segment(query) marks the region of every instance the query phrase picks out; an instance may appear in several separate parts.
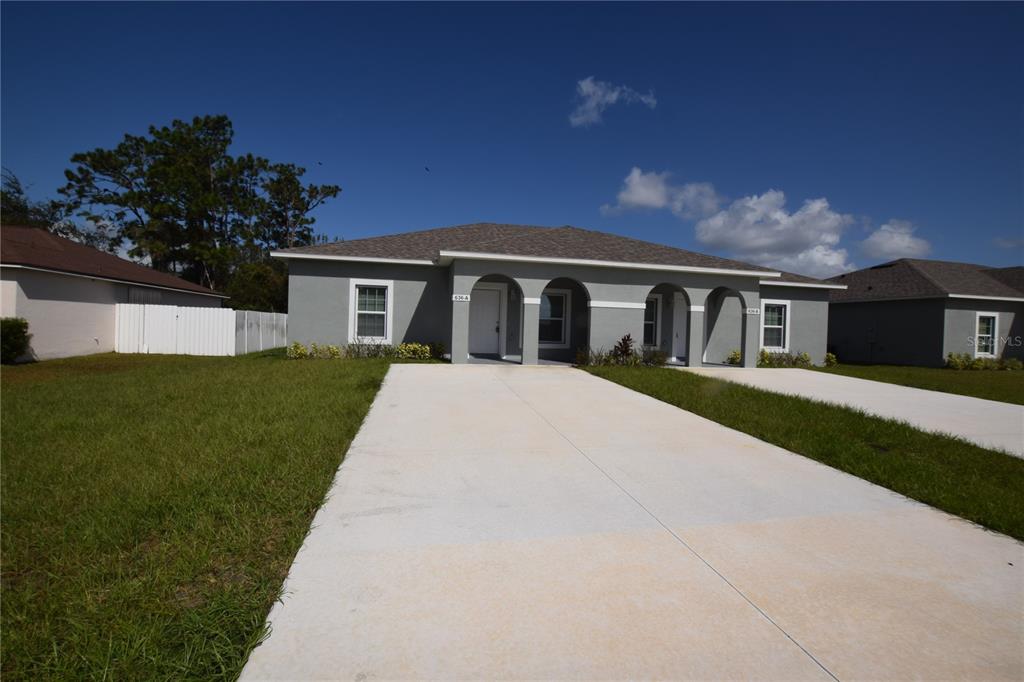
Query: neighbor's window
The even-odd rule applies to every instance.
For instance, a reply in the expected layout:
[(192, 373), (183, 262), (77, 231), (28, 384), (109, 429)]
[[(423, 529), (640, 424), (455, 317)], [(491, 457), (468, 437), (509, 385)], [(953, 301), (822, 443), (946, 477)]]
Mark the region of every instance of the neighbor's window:
[(387, 306), (387, 287), (379, 286), (357, 286), (357, 325), (356, 335), (361, 338), (383, 338), (387, 336), (386, 330)]
[(645, 307), (643, 337), (643, 345), (653, 347), (658, 345), (658, 333), (659, 307), (660, 299), (655, 297), (646, 298)]
[(560, 293), (546, 292), (541, 295), (539, 330), (539, 341), (541, 345), (556, 346), (562, 346), (567, 345), (568, 293)]
[(785, 350), (787, 346), (788, 324), (788, 314), (789, 308), (788, 304), (781, 302), (765, 302), (763, 304), (763, 330), (762, 347), (768, 349)]
[(975, 352), (977, 356), (995, 356), (995, 346), (997, 319), (996, 315), (992, 314), (978, 314), (975, 344)]

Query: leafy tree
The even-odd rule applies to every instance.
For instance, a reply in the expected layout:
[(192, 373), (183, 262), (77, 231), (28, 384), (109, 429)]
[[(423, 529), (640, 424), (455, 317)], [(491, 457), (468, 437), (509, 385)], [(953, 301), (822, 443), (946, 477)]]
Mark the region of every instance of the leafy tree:
[(237, 267), (225, 292), (231, 297), (231, 307), (243, 310), (256, 310), (270, 312), (287, 312), (287, 272), (285, 266), (278, 261), (246, 263)]
[(55, 234), (107, 251), (115, 252), (117, 244), (103, 225), (93, 225), (87, 230), (79, 226), (69, 217), (66, 205), (58, 200), (51, 200), (34, 201), (30, 199), (24, 186), (16, 175), (5, 167), (2, 171), (2, 188), (0, 188), (0, 225), (37, 227), (49, 230)]
[[(301, 181), (306, 169), (290, 164), (275, 163), (251, 154), (234, 157), (228, 152), (233, 140), (233, 126), (226, 115), (197, 117), (190, 122), (176, 120), (166, 127), (150, 127), (147, 136), (126, 135), (114, 149), (97, 149), (72, 155), (73, 168), (64, 172), (68, 183), (60, 190), (70, 210), (93, 224), (109, 225), (118, 239), (130, 244), (130, 256), (148, 259), (155, 269), (171, 272), (214, 289), (230, 288), (231, 278), (240, 271), (249, 284), (236, 288), (249, 292), (259, 269), (240, 270), (242, 266), (268, 262), (270, 250), (314, 243), (312, 210), (340, 194), (340, 186), (305, 184)], [(248, 305), (248, 300), (232, 300), (235, 307)], [(264, 269), (263, 282), (275, 281)]]

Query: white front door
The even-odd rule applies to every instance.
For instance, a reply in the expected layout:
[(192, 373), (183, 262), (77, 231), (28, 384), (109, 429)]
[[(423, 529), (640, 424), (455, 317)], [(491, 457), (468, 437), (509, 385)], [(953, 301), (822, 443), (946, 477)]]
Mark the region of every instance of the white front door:
[(675, 292), (673, 303), (673, 323), (672, 356), (677, 359), (683, 359), (687, 357), (688, 330), (687, 326), (689, 307), (683, 294)]
[(469, 353), (478, 354), (497, 355), (499, 351), (500, 319), (500, 302), (501, 292), (494, 289), (474, 289), (471, 295), (470, 308)]

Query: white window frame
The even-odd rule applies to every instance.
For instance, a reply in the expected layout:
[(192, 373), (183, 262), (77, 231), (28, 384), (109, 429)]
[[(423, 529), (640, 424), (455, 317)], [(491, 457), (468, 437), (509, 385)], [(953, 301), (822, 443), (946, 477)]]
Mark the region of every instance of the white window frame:
[[(994, 358), (998, 357), (999, 323), (999, 314), (996, 312), (989, 312), (977, 311), (975, 316), (974, 341), (973, 345), (975, 358)], [(978, 351), (979, 345), (978, 341), (980, 320), (983, 317), (990, 317), (994, 318), (992, 334), (992, 353), (986, 353)]]
[[(565, 349), (571, 347), (571, 330), (570, 323), (572, 316), (572, 291), (567, 289), (544, 289), (541, 295), (563, 295), (565, 298), (565, 306), (563, 312), (563, 343), (549, 343), (538, 341), (538, 348), (544, 348)], [(538, 319), (538, 337), (539, 335), (539, 323), (541, 318)]]
[[(761, 310), (760, 331), (759, 346), (761, 350), (766, 350), (770, 352), (781, 352), (788, 353), (789, 351), (792, 326), (791, 305), (791, 300), (767, 299), (760, 300)], [(766, 309), (768, 305), (775, 305), (785, 307), (783, 330), (783, 346), (764, 346), (764, 337), (766, 314)]]
[[(394, 291), (394, 280), (358, 279), (352, 278), (350, 282), (349, 321), (348, 342), (353, 343), (391, 345), (393, 341)], [(358, 308), (358, 290), (360, 286), (365, 287), (386, 288), (385, 319), (385, 337), (357, 337)]]
[[(645, 312), (646, 310), (646, 302), (652, 300), (656, 301), (654, 327), (654, 343), (650, 345), (644, 343), (641, 337), (641, 344), (644, 348), (653, 349), (660, 348), (661, 338), (661, 323), (662, 311), (663, 295), (659, 293), (648, 294), (645, 300)], [(644, 320), (644, 327), (646, 327), (646, 320)]]

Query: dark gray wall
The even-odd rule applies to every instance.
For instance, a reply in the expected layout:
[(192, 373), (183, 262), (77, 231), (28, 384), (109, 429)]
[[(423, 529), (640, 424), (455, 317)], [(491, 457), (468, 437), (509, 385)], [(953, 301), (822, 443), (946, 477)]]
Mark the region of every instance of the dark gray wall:
[(921, 299), (901, 301), (883, 301), (856, 303), (832, 303), (829, 308), (828, 343), (829, 349), (836, 354), (840, 362), (940, 366), (944, 363), (943, 343), (945, 308), (945, 299)]
[(945, 302), (943, 358), (949, 353), (968, 353), (974, 355), (973, 337), (976, 333), (976, 321), (978, 312), (997, 314), (998, 320), (996, 357), (1017, 358), (1024, 360), (1024, 303), (1017, 302), (970, 299), (949, 299)]
[[(789, 352), (794, 354), (804, 352), (808, 353), (815, 364), (822, 364), (827, 350), (829, 321), (829, 290), (775, 286), (761, 286), (762, 316), (765, 299), (790, 301)], [(761, 320), (757, 320), (759, 335)]]
[(443, 343), (448, 347), (451, 325), (450, 282), (448, 267), (428, 266), (289, 259), (289, 342), (332, 344), (342, 345), (348, 343), (350, 278), (393, 280), (395, 285), (392, 341), (397, 344), (402, 342)]

